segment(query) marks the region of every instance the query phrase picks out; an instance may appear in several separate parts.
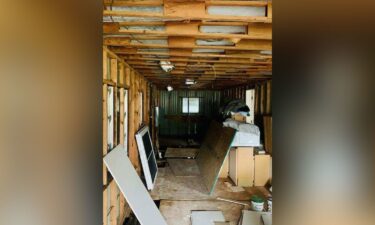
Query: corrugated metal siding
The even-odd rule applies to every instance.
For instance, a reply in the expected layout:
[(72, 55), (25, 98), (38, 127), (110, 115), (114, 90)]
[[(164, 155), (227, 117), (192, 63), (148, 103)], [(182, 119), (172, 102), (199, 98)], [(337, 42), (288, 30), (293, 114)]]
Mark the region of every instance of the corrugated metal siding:
[[(164, 90), (160, 92), (160, 104), (159, 111), (160, 109), (159, 123), (159, 134), (165, 136), (191, 136), (200, 137), (204, 136), (206, 130), (211, 119), (215, 117), (218, 113), (220, 105), (221, 94), (220, 91), (191, 90), (177, 90), (169, 92)], [(178, 116), (187, 115), (182, 113), (182, 97), (200, 97), (199, 116), (204, 116), (208, 119), (203, 120), (199, 122), (194, 122), (188, 123), (165, 118), (167, 116)]]

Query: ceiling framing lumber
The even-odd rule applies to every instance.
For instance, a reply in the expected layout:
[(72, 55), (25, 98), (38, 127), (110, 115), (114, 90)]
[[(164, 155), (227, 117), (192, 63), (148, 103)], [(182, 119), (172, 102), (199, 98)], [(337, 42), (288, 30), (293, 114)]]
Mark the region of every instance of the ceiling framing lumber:
[[(239, 85), (255, 81), (272, 79), (272, 1), (264, 0), (145, 0), (103, 0), (103, 44), (136, 71), (158, 87), (163, 88), (168, 84), (172, 85), (176, 88), (191, 88), (195, 89), (212, 88), (222, 88), (226, 86)], [(163, 61), (170, 62), (175, 68), (169, 73), (165, 72), (159, 64)], [(196, 80), (198, 84), (188, 86), (184, 83), (187, 78)]]

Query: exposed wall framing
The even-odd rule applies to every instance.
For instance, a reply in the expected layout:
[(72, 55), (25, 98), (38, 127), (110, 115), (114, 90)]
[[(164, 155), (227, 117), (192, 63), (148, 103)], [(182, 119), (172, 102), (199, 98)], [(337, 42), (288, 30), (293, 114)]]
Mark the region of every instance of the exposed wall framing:
[(265, 130), (264, 129), (264, 121), (263, 116), (272, 116), (272, 83), (271, 79), (266, 81), (260, 81), (256, 83), (249, 84), (247, 85), (234, 87), (222, 90), (222, 97), (232, 99), (241, 99), (245, 101), (246, 95), (246, 89), (255, 89), (255, 97), (254, 101), (255, 105), (254, 110), (254, 123), (260, 127), (261, 131), (261, 136), (264, 141)]
[[(119, 144), (127, 144), (129, 157), (139, 174), (141, 170), (137, 147), (134, 134), (143, 124), (149, 124), (149, 95), (147, 95), (149, 85), (146, 79), (132, 68), (122, 59), (105, 47), (103, 49), (103, 141), (103, 157), (115, 147)], [(130, 210), (123, 195), (122, 195), (113, 179), (108, 172), (103, 163), (103, 225), (122, 225), (125, 219), (129, 215)], [(124, 111), (124, 93), (126, 89), (129, 95), (128, 102), (128, 140), (124, 140), (124, 120), (125, 116)], [(113, 101), (109, 105), (108, 98), (108, 90), (113, 91)], [(143, 116), (139, 115), (140, 102), (143, 102)], [(108, 126), (108, 121), (113, 121), (113, 125)], [(108, 134), (114, 134), (110, 141)], [(143, 101), (139, 101), (139, 96), (143, 96)], [(114, 144), (108, 145), (109, 141)], [(139, 120), (143, 117), (143, 121)], [(113, 130), (109, 130), (112, 126)]]
[(271, 93), (272, 87), (272, 83), (271, 79), (266, 81), (260, 81), (255, 83), (224, 89), (222, 91), (222, 97), (224, 98), (235, 99), (241, 99), (245, 101), (246, 95), (246, 90), (251, 89), (255, 89), (255, 116), (261, 117), (267, 115), (272, 115), (271, 99), (272, 91)]

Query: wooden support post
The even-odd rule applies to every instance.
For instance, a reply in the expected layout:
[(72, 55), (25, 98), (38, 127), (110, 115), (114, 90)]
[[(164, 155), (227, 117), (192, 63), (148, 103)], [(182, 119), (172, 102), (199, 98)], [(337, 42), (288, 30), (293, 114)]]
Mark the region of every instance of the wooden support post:
[(110, 221), (110, 225), (117, 225), (118, 219), (119, 201), (119, 194), (117, 185), (113, 179), (110, 183), (109, 187), (110, 189), (110, 215), (109, 213)]
[(103, 80), (109, 79), (108, 78), (108, 56), (107, 51), (103, 50)]
[[(105, 84), (103, 84), (102, 102), (103, 112), (103, 116), (102, 120), (103, 124), (103, 147), (102, 145), (103, 151), (103, 157), (107, 154), (108, 150), (107, 144), (108, 146), (107, 137), (107, 128), (108, 130), (107, 123), (107, 85)], [(107, 179), (107, 171), (106, 167), (103, 162), (103, 185), (107, 185), (108, 180)]]
[(271, 93), (272, 83), (271, 81), (267, 81), (266, 86), (267, 84), (266, 97), (266, 113), (267, 115), (271, 114)]

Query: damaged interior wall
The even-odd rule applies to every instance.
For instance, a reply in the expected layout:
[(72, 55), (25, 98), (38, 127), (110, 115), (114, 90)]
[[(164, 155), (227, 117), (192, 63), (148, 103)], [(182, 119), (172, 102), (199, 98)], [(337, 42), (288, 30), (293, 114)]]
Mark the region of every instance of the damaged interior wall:
[[(221, 95), (220, 91), (214, 90), (180, 90), (170, 91), (160, 90), (159, 99), (159, 134), (162, 136), (187, 137), (197, 138), (201, 139), (204, 135), (211, 119), (216, 117), (219, 111)], [(199, 112), (190, 114), (183, 113), (182, 108), (182, 102), (185, 97), (199, 98)]]
[[(149, 106), (150, 92), (148, 82), (139, 74), (130, 67), (126, 62), (119, 58), (104, 46), (103, 51), (103, 156), (110, 152), (113, 148), (119, 144), (125, 144), (127, 149), (130, 160), (137, 171), (139, 175), (141, 171), (141, 166), (139, 160), (137, 145), (135, 139), (135, 134), (141, 126), (149, 124)], [(103, 164), (103, 225), (118, 225), (123, 224), (124, 220), (130, 214), (130, 209), (127, 205), (124, 197), (119, 190), (114, 180), (108, 172), (107, 168)], [(113, 102), (108, 104), (110, 99), (112, 99), (111, 95), (108, 95), (108, 90), (113, 91)], [(124, 127), (127, 123), (127, 137)], [(127, 101), (125, 100), (126, 96), (123, 94), (127, 92), (128, 96)], [(128, 108), (127, 117), (124, 110)], [(127, 102), (129, 107), (124, 107)]]

